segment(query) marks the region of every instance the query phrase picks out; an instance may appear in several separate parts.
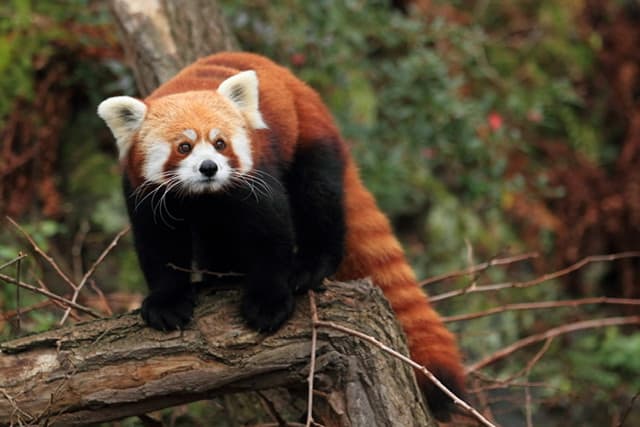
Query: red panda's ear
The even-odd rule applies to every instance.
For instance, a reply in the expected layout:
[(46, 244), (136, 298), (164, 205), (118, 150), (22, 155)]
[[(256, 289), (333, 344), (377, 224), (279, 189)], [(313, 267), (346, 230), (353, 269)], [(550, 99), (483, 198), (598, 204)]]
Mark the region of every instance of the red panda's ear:
[(245, 116), (251, 126), (255, 129), (263, 129), (268, 128), (263, 119), (259, 107), (259, 92), (258, 88), (259, 84), (256, 72), (252, 70), (241, 72), (230, 77), (221, 83), (218, 88), (218, 92), (232, 102)]
[(133, 134), (139, 129), (143, 121), (147, 111), (147, 107), (145, 103), (137, 99), (126, 96), (115, 96), (102, 101), (98, 107), (97, 113), (107, 124), (115, 138), (119, 152), (121, 158), (125, 156), (129, 148)]

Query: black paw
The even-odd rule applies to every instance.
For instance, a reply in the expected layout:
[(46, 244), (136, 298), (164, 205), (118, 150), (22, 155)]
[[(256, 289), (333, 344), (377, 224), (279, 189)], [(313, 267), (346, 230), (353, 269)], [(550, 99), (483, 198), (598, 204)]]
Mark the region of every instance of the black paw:
[(244, 319), (251, 328), (263, 332), (272, 332), (278, 329), (292, 314), (294, 307), (294, 301), (293, 294), (288, 290), (283, 292), (270, 295), (248, 292), (244, 296), (242, 306), (242, 314)]
[(178, 329), (182, 329), (192, 320), (195, 303), (195, 295), (190, 291), (182, 293), (167, 293), (155, 292), (146, 297), (142, 304), (141, 311), (141, 315), (147, 325), (155, 329), (163, 331), (169, 331)]
[(329, 277), (335, 273), (335, 268), (331, 267), (331, 263), (327, 260), (318, 260), (314, 262), (296, 262), (290, 281), (290, 285), (296, 294), (303, 294), (309, 290), (320, 291), (324, 291), (323, 283), (325, 278)]

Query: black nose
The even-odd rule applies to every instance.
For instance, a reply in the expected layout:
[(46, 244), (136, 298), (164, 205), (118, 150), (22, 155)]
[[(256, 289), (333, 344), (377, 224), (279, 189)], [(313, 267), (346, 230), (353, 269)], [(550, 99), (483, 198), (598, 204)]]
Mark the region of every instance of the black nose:
[(210, 160), (206, 160), (201, 163), (201, 164), (199, 168), (199, 171), (205, 176), (209, 178), (213, 177), (216, 173), (218, 169), (217, 165), (214, 161)]

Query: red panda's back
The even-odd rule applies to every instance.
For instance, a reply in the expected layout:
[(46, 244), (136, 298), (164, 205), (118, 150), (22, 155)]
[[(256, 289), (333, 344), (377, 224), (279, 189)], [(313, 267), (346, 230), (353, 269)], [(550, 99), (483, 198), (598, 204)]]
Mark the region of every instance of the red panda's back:
[(292, 160), (296, 142), (299, 138), (299, 116), (296, 110), (296, 103), (295, 98), (297, 90), (294, 86), (303, 84), (286, 69), (277, 65), (266, 58), (254, 54), (235, 52), (224, 52), (202, 58), (191, 65), (185, 68), (150, 94), (144, 101), (152, 102), (156, 99), (169, 95), (191, 91), (209, 90), (214, 91), (226, 79), (242, 71), (249, 70), (254, 70), (258, 77), (260, 111), (269, 128), (265, 131), (254, 131), (252, 138), (255, 145), (255, 156), (260, 157), (263, 151), (261, 145), (267, 144), (271, 141), (278, 141), (280, 154), (284, 160)]

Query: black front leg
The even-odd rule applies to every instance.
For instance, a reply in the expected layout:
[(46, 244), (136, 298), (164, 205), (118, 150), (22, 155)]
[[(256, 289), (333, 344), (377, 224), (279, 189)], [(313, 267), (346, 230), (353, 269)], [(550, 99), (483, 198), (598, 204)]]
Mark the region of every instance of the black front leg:
[(336, 138), (328, 138), (324, 140), (299, 143), (292, 167), (287, 180), (295, 226), (297, 249), (295, 264), (295, 271), (292, 277), (292, 285), (298, 293), (311, 289), (320, 289), (324, 278), (331, 276), (336, 272), (343, 258), (346, 228), (343, 197), (344, 167), (344, 155), (340, 146), (341, 141)]
[(191, 243), (190, 232), (183, 217), (184, 211), (181, 201), (167, 194), (161, 203), (164, 189), (160, 189), (154, 196), (149, 193), (134, 195), (128, 180), (125, 177), (124, 190), (130, 219), (132, 226), (135, 246), (141, 268), (151, 293), (142, 301), (141, 316), (149, 326), (159, 330), (172, 330), (183, 328), (192, 319), (195, 302), (195, 297), (189, 273), (175, 269), (171, 265), (187, 268), (191, 267)]
[(270, 332), (279, 328), (290, 316), (294, 308), (293, 290), (290, 286), (290, 277), (292, 273), (294, 240), (292, 219), (290, 214), (289, 203), (282, 185), (273, 178), (263, 179), (270, 187), (269, 194), (258, 198), (244, 200), (243, 215), (239, 216), (244, 225), (246, 247), (242, 249), (247, 257), (247, 272), (245, 293), (242, 304), (242, 313), (249, 326), (260, 331)]
[(259, 331), (270, 332), (277, 330), (292, 314), (294, 307), (293, 291), (289, 284), (292, 262), (291, 251), (293, 247), (291, 240), (291, 245), (268, 244), (255, 246), (261, 252), (257, 255), (256, 260), (247, 276), (245, 293), (242, 304), (242, 314), (249, 326)]

